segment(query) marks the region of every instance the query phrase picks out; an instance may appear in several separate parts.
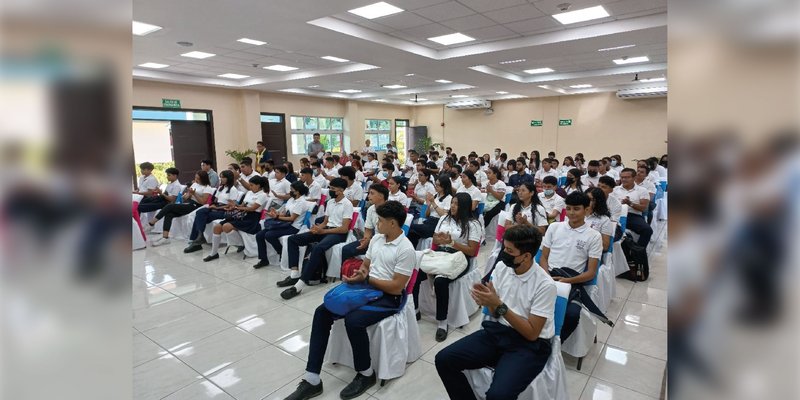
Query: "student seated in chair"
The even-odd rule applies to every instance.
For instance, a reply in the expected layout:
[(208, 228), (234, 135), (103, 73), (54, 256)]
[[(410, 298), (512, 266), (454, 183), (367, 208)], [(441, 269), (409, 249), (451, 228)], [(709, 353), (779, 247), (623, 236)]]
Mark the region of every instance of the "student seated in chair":
[(308, 189), (303, 182), (297, 181), (290, 185), (289, 198), (283, 206), (278, 210), (270, 209), (266, 214), (271, 218), (264, 221), (264, 229), (256, 234), (256, 240), (258, 251), (259, 262), (252, 267), (257, 269), (269, 265), (267, 253), (266, 243), (270, 243), (279, 256), (282, 253), (282, 246), (278, 238), (287, 235), (293, 235), (297, 233), (301, 227), (307, 211), (309, 211), (313, 208), (313, 204), (307, 201), (305, 197), (308, 193)]
[(152, 228), (160, 219), (164, 218), (162, 237), (152, 243), (153, 247), (169, 243), (169, 232), (171, 228), (173, 219), (186, 215), (206, 204), (215, 191), (214, 187), (210, 185), (208, 173), (201, 170), (196, 173), (195, 177), (195, 181), (191, 186), (186, 188), (182, 194), (182, 204), (175, 203), (166, 205), (156, 214), (154, 219), (148, 222)]
[[(468, 193), (458, 193), (452, 200), (448, 214), (440, 218), (433, 235), (433, 243), (438, 246), (437, 251), (445, 251), (450, 253), (461, 252), (469, 259), (477, 255), (483, 233), (483, 227), (474, 216), (470, 208), (473, 203)], [(446, 339), (448, 332), (447, 320), (449, 301), (449, 285), (469, 272), (470, 268), (468, 267), (457, 277), (453, 280), (443, 276), (432, 276), (436, 302), (436, 318), (438, 325), (435, 335), (435, 339), (440, 342)], [(419, 289), (421, 282), (429, 278), (427, 274), (420, 270), (413, 290), (415, 307), (419, 310)]]
[(396, 313), (402, 305), (404, 291), (412, 273), (416, 257), (414, 249), (403, 234), (402, 227), (407, 216), (403, 206), (397, 202), (390, 201), (375, 208), (378, 218), (376, 228), (378, 233), (371, 240), (362, 266), (350, 277), (341, 277), (345, 283), (357, 283), (364, 282), (383, 292), (383, 296), (367, 305), (390, 309), (388, 311), (354, 310), (345, 315), (334, 314), (326, 308), (324, 304), (317, 307), (313, 319), (306, 373), (295, 391), (285, 400), (303, 400), (312, 398), (322, 393), (323, 389), (320, 374), (329, 339), (331, 328), (335, 320), (343, 318), (353, 355), (354, 367), (357, 373), (353, 380), (340, 393), (341, 399), (352, 399), (358, 397), (375, 384), (377, 379), (371, 364), (369, 339), (367, 328)]
[(245, 194), (242, 204), (234, 206), (232, 210), (227, 212), (224, 219), (218, 224), (214, 225), (213, 232), (211, 253), (202, 260), (208, 262), (219, 258), (218, 252), (221, 241), (221, 233), (229, 233), (236, 230), (248, 233), (253, 235), (259, 232), (261, 228), (260, 221), (262, 210), (269, 205), (270, 201), (267, 193), (270, 191), (269, 182), (267, 178), (260, 176), (256, 176), (249, 181), (251, 189)]
[(367, 211), (365, 222), (364, 236), (360, 240), (349, 243), (342, 248), (342, 261), (346, 260), (353, 257), (366, 254), (368, 245), (375, 233), (375, 228), (378, 220), (378, 216), (376, 211), (377, 207), (388, 201), (389, 195), (389, 190), (382, 185), (371, 185), (368, 192), (368, 199), (371, 204)]
[[(281, 297), (287, 300), (297, 296), (310, 281), (314, 280), (321, 270), (326, 251), (335, 245), (346, 240), (354, 210), (351, 202), (344, 197), (344, 192), (347, 187), (347, 182), (341, 178), (335, 178), (330, 181), (329, 190), (330, 198), (327, 203), (324, 220), (320, 224), (312, 226), (308, 232), (291, 236), (288, 240), (288, 253), (291, 275), (285, 279), (277, 283), (277, 287), (289, 287), (281, 293)], [(308, 245), (315, 242), (307, 263), (300, 271), (299, 247)]]
[(232, 211), (236, 206), (240, 196), (239, 192), (236, 188), (234, 174), (231, 170), (224, 170), (219, 173), (220, 187), (215, 191), (214, 202), (209, 207), (199, 208), (195, 214), (195, 218), (189, 239), (190, 241), (189, 246), (184, 249), (184, 253), (191, 253), (197, 251), (202, 250), (202, 243), (205, 243), (204, 233), (207, 224), (218, 219), (224, 219), (227, 211)]
[[(169, 204), (173, 204), (181, 194), (181, 185), (178, 180), (179, 174), (179, 170), (173, 167), (165, 169), (165, 172), (167, 177), (168, 183), (163, 192), (157, 187), (151, 190), (151, 195), (144, 195), (144, 196), (138, 207), (139, 213), (145, 213), (159, 210)], [(142, 192), (143, 185), (140, 182), (140, 190), (139, 194), (146, 193), (146, 191)]]
[(450, 399), (468, 400), (476, 398), (462, 371), (487, 367), (494, 367), (494, 377), (486, 395), (486, 400), (503, 399), (516, 399), (544, 368), (551, 353), (551, 341), (555, 333), (553, 320), (556, 298), (556, 287), (552, 278), (534, 262), (534, 258), (541, 242), (541, 235), (532, 225), (519, 225), (509, 228), (504, 235), (504, 249), (489, 281), (475, 284), (470, 293), (478, 304), (489, 308), (489, 317), (483, 321), (481, 329), (441, 350), (435, 357), (436, 368)]
[(440, 218), (448, 214), (452, 198), (452, 188), (450, 179), (446, 176), (437, 178), (435, 187), (436, 193), (435, 195), (428, 194), (426, 198), (426, 214), (419, 217), (425, 218), (422, 223), (414, 224), (410, 226), (408, 237), (414, 247), (416, 248), (420, 239), (432, 238), (434, 232)]
[[(591, 228), (585, 220), (586, 213), (590, 203), (590, 199), (585, 193), (573, 192), (565, 198), (567, 220), (550, 225), (542, 242), (542, 252), (539, 265), (545, 270), (549, 272), (554, 280), (572, 284), (572, 292), (586, 283), (594, 279), (598, 269), (603, 250), (602, 237), (600, 232)], [(570, 300), (561, 333), (562, 342), (567, 339), (577, 326), (580, 315), (581, 307)], [(601, 317), (605, 318), (594, 305), (588, 295), (580, 296), (580, 300), (591, 311)], [(571, 291), (570, 299), (574, 298)]]

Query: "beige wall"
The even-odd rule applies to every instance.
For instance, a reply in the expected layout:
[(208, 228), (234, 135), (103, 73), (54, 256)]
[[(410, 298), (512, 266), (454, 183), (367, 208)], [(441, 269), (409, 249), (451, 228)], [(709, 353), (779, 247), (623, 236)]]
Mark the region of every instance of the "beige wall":
[[(490, 153), (496, 147), (500, 147), (511, 156), (518, 156), (521, 151), (539, 150), (545, 158), (547, 151), (555, 151), (559, 158), (579, 152), (583, 152), (587, 160), (613, 154), (620, 154), (627, 165), (633, 159), (652, 155), (659, 156), (667, 152), (667, 105), (666, 98), (632, 100), (618, 100), (613, 92), (596, 94), (499, 101), (493, 102), (494, 114), (486, 115), (483, 110), (453, 110), (438, 106), (423, 106), (415, 109), (412, 125), (417, 126), (425, 125), (435, 142), (443, 142), (461, 156), (474, 149), (480, 153)], [(558, 127), (558, 119), (573, 119), (573, 126)], [(543, 127), (530, 127), (530, 120), (543, 120)], [(443, 121), (446, 127), (440, 126)]]
[[(493, 102), (494, 114), (486, 116), (483, 110), (453, 110), (438, 106), (402, 106), (251, 91), (170, 84), (138, 80), (133, 81), (133, 105), (161, 107), (161, 98), (180, 99), (184, 108), (208, 109), (213, 111), (216, 154), (218, 163), (230, 162), (224, 150), (252, 148), (260, 136), (259, 112), (271, 112), (292, 115), (345, 117), (345, 142), (352, 151), (364, 145), (364, 119), (411, 119), (411, 126), (425, 125), (435, 142), (444, 142), (461, 155), (473, 150), (484, 153), (499, 147), (515, 157), (522, 151), (538, 150), (542, 153), (554, 150), (560, 158), (582, 151), (588, 159), (619, 153), (627, 165), (634, 158), (667, 153), (667, 103), (665, 98), (637, 100), (620, 100), (612, 93), (499, 101)], [(558, 119), (573, 119), (573, 126), (558, 127)], [(529, 122), (534, 119), (544, 120), (544, 127), (531, 127)], [(297, 163), (300, 157), (290, 155), (289, 160)]]

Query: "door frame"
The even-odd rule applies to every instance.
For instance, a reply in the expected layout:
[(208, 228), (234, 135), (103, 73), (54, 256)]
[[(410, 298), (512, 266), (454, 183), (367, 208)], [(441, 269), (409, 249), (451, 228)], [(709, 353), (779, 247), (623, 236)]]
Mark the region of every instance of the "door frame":
[[(260, 119), (261, 116), (266, 115), (277, 116), (281, 116), (282, 123), (283, 127), (283, 134), (284, 154), (285, 162), (291, 162), (290, 157), (292, 154), (290, 151), (288, 142), (289, 138), (287, 135), (287, 128), (286, 113), (268, 112), (260, 112), (259, 117), (260, 127), (263, 122)], [(261, 132), (261, 140), (263, 140), (263, 129)]]

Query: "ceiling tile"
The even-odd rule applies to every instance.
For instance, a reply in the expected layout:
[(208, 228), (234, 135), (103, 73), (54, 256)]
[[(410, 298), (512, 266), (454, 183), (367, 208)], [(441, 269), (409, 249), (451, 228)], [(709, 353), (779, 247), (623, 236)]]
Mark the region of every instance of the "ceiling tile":
[(263, 55), (259, 54), (242, 51), (232, 52), (224, 55), (225, 57), (244, 61), (251, 61), (259, 59), (264, 57)]
[(475, 38), (480, 41), (483, 40), (496, 40), (515, 37), (521, 36), (515, 32), (500, 25), (497, 25), (489, 27), (468, 31), (464, 33)]
[(525, 20), (543, 16), (545, 15), (531, 4), (523, 4), (525, 5), (516, 6), (504, 9), (484, 13), (484, 15), (501, 24)]
[(392, 4), (405, 10), (414, 10), (431, 6), (448, 2), (449, 0), (389, 0), (388, 3)]
[(536, 18), (504, 24), (505, 27), (521, 34), (527, 34), (537, 32), (539, 32), (550, 29), (561, 29), (564, 27), (560, 23), (550, 16), (544, 16)]
[(482, 28), (496, 25), (495, 22), (479, 14), (476, 14), (468, 16), (454, 19), (442, 22), (441, 24), (453, 29), (453, 30), (463, 32), (468, 30)]
[(403, 12), (401, 13), (385, 17), (380, 19), (379, 23), (394, 29), (395, 30), (400, 30), (407, 29), (432, 23), (433, 22), (416, 14)]
[(532, 3), (545, 15), (552, 15), (564, 12), (558, 6), (564, 3), (570, 4), (569, 11), (578, 10), (599, 5), (606, 7), (607, 4), (619, 0), (571, 0), (567, 1), (563, 0), (537, 0)]
[[(425, 39), (432, 37), (453, 33), (452, 29), (439, 24), (431, 24), (392, 33), (393, 35), (415, 39)], [(433, 42), (427, 41), (431, 44), (436, 44)]]
[(413, 12), (421, 16), (436, 22), (458, 18), (474, 14), (474, 11), (454, 1), (450, 1), (448, 2), (416, 10)]
[(477, 12), (482, 13), (489, 11), (492, 11), (528, 3), (526, 0), (457, 0), (462, 4)]

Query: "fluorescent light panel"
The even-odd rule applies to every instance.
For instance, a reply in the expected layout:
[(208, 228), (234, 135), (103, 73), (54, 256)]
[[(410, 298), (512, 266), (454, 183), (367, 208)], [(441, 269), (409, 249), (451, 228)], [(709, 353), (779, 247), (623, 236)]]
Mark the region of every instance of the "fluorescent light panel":
[(404, 75), (407, 77), (411, 77), (416, 75), (413, 73), (409, 73)]
[(373, 101), (378, 102), (387, 102), (387, 100), (385, 99), (373, 99)]
[(146, 62), (148, 63), (139, 64), (139, 67), (149, 68), (158, 69), (169, 67), (169, 65), (151, 62)]
[(442, 79), (439, 79), (434, 82), (445, 84), (447, 84), (451, 83), (453, 82), (448, 80)]
[(350, 60), (345, 59), (337, 57), (331, 56), (323, 56), (322, 59), (325, 59), (331, 61), (343, 63), (345, 62), (349, 62)]
[(601, 52), (610, 51), (622, 49), (631, 48), (636, 46), (635, 44), (631, 44), (629, 45), (625, 45), (613, 47), (598, 49), (598, 52)]
[(661, 82), (666, 81), (666, 78), (664, 77), (658, 77), (656, 78), (642, 79), (638, 81), (641, 82), (646, 83), (653, 82)]
[(383, 88), (390, 89), (399, 89), (406, 88), (407, 86), (396, 84), (392, 85), (384, 85)]
[(215, 56), (215, 54), (198, 51), (194, 51), (190, 52), (181, 54), (181, 56), (199, 59), (203, 59)]
[(581, 89), (590, 88), (593, 86), (590, 84), (580, 84), (576, 85), (571, 85), (570, 88), (577, 89)]
[(427, 39), (446, 46), (465, 42), (474, 41), (475, 39), (469, 36), (465, 35), (461, 33), (452, 33), (454, 34), (443, 35), (429, 38)]
[(350, 10), (347, 11), (349, 12), (367, 19), (374, 19), (398, 13), (402, 12), (404, 10), (385, 2), (380, 2)]
[(266, 44), (267, 44), (267, 42), (246, 38), (241, 38), (236, 41), (243, 43), (259, 46)]
[(611, 15), (601, 6), (596, 6), (578, 10), (565, 12), (563, 13), (552, 15), (556, 20), (565, 25), (593, 20), (608, 17)]
[(295, 93), (303, 93), (302, 90), (295, 88), (287, 88), (289, 89), (284, 89), (278, 90), (282, 92)]
[(321, 85), (309, 85), (311, 86), (306, 86), (309, 88), (317, 88)]
[(296, 70), (299, 68), (295, 67), (287, 66), (283, 65), (278, 64), (274, 65), (263, 67), (263, 69), (271, 70), (280, 72), (284, 72)]
[(143, 36), (148, 34), (162, 29), (162, 27), (154, 25), (136, 21), (132, 21), (132, 34), (139, 36)]
[(503, 61), (498, 64), (502, 64), (500, 65), (510, 64), (524, 62), (527, 60), (525, 59), (516, 59), (518, 60), (513, 60)]
[(363, 92), (361, 90), (353, 89), (346, 89), (344, 90), (339, 90), (340, 93), (359, 93)]
[(223, 78), (236, 79), (242, 79), (250, 77), (249, 75), (244, 75), (232, 73), (225, 73), (217, 76)]
[(614, 63), (618, 65), (622, 65), (634, 63), (648, 62), (649, 58), (646, 56), (642, 56), (638, 57), (622, 58), (613, 60)]
[(554, 70), (550, 68), (544, 67), (546, 68), (541, 68), (525, 70), (524, 72), (530, 74), (538, 74), (554, 72)]
[(423, 98), (419, 98), (415, 99), (416, 98), (411, 98), (410, 101), (415, 102), (413, 101), (419, 102), (423, 101), (427, 101), (428, 99)]
[(470, 96), (467, 95), (452, 95), (449, 97), (454, 98), (465, 98)]
[(504, 95), (509, 93), (510, 92), (502, 91), (497, 91), (496, 94)]

